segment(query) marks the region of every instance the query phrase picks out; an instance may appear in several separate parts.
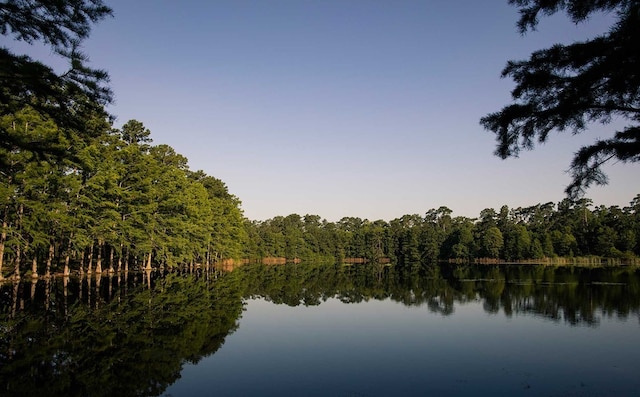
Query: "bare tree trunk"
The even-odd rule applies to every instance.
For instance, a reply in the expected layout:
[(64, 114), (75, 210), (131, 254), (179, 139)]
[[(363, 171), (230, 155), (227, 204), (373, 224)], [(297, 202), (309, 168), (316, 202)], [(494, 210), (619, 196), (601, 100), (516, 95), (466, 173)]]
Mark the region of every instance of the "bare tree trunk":
[(122, 270), (122, 257), (124, 254), (123, 244), (120, 244), (120, 253), (118, 256), (117, 272), (120, 273)]
[(50, 243), (47, 260), (46, 265), (45, 273), (45, 277), (48, 278), (50, 277), (51, 265), (53, 260), (54, 254), (54, 247), (53, 243)]
[(89, 248), (88, 258), (87, 269), (87, 275), (90, 275), (92, 272), (92, 268), (93, 250), (93, 244), (91, 244), (91, 246)]
[[(21, 247), (20, 242), (18, 242), (16, 248), (15, 264), (14, 273), (14, 277), (15, 281), (20, 280), (20, 275), (21, 253)], [(18, 233), (21, 233), (22, 219), (23, 211), (24, 209), (23, 204), (20, 204), (18, 212), (18, 218), (17, 227)]]
[(32, 279), (36, 279), (38, 278), (37, 261), (37, 257), (35, 253), (34, 252), (34, 256), (32, 260), (32, 271), (31, 275)]
[(104, 244), (102, 240), (98, 239), (97, 254), (97, 260), (95, 272), (98, 275), (102, 273), (102, 253)]
[(129, 253), (127, 249), (127, 252), (125, 256), (124, 257), (124, 271), (126, 274), (129, 270)]
[(114, 247), (110, 245), (109, 248), (109, 268), (108, 272), (111, 274), (115, 273), (114, 262)]
[(11, 318), (15, 317), (18, 305), (16, 304), (18, 303), (19, 289), (21, 283), (16, 282), (14, 285), (13, 293), (12, 298), (12, 313)]
[(147, 263), (145, 269), (146, 270), (150, 270), (152, 269), (151, 265), (152, 257), (152, 252), (150, 251), (148, 255)]
[(21, 248), (19, 244), (16, 248), (15, 259), (14, 278), (16, 281), (20, 280), (20, 270), (21, 252)]
[[(72, 247), (71, 238), (74, 236), (71, 234), (69, 238), (65, 259), (63, 274), (65, 277), (70, 275), (70, 271), (69, 266), (70, 261), (71, 245)], [(81, 264), (81, 268), (82, 270), (82, 266)]]

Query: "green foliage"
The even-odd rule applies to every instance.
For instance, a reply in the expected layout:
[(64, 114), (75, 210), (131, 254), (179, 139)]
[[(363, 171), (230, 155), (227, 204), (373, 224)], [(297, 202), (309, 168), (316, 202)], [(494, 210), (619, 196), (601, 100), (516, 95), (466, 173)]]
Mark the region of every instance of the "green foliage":
[(567, 188), (567, 194), (575, 198), (593, 183), (606, 184), (608, 179), (601, 169), (602, 164), (612, 159), (623, 162), (640, 162), (640, 54), (638, 44), (640, 40), (640, 5), (637, 1), (619, 0), (603, 1), (585, 0), (509, 0), (520, 9), (519, 29), (522, 34), (537, 27), (539, 16), (565, 11), (574, 23), (586, 22), (592, 14), (615, 11), (617, 19), (608, 32), (593, 39), (568, 45), (556, 44), (550, 48), (533, 52), (528, 60), (509, 61), (502, 72), (502, 77), (510, 77), (517, 83), (512, 93), (514, 103), (481, 119), (481, 125), (496, 134), (497, 146), (495, 154), (502, 158), (517, 157), (521, 149), (532, 149), (536, 143), (546, 142), (551, 131), (569, 131), (574, 134), (587, 130), (590, 124), (596, 122), (607, 124), (614, 119), (623, 120), (629, 124), (609, 138), (600, 140), (577, 151), (571, 165), (573, 181)]
[(306, 261), (328, 260), (332, 262), (391, 263), (409, 272), (417, 272), (437, 260), (467, 261), (476, 258), (488, 258), (515, 261), (555, 257), (594, 256), (630, 259), (639, 255), (638, 234), (640, 230), (638, 195), (628, 208), (621, 209), (616, 206), (591, 208), (591, 201), (587, 199), (573, 200), (566, 199), (557, 204), (547, 203), (524, 208), (510, 209), (505, 205), (498, 212), (490, 208), (481, 211), (479, 218), (452, 217), (452, 211), (445, 207), (430, 210), (424, 215), (406, 215), (388, 222), (346, 217), (337, 222), (329, 222), (316, 215), (277, 217), (261, 222), (245, 222), (249, 242), (244, 251), (244, 257), (258, 259), (268, 257), (301, 258)]
[[(75, 163), (56, 160), (36, 161), (29, 151), (0, 151), (11, 166), (3, 171), (7, 178), (2, 182), (0, 201), (4, 210), (3, 236), (0, 240), (3, 258), (15, 259), (18, 251), (37, 262), (41, 268), (46, 257), (49, 268), (51, 246), (59, 253), (82, 260), (84, 254), (95, 250), (97, 271), (101, 271), (103, 255), (115, 252), (113, 259), (121, 263), (137, 262), (139, 266), (174, 266), (197, 262), (205, 264), (218, 259), (239, 258), (246, 236), (239, 200), (229, 194), (222, 182), (199, 171), (190, 172), (185, 158), (166, 145), (151, 146), (150, 132), (136, 120), (128, 121), (121, 130), (113, 130), (107, 120), (96, 119), (91, 122), (95, 129), (96, 138), (89, 141), (78, 151), (84, 166), (79, 169)], [(56, 135), (60, 129), (52, 120), (43, 118), (30, 107), (20, 112), (0, 118), (0, 125), (12, 128), (17, 124), (24, 127), (23, 135), (33, 137)], [(61, 271), (59, 259), (53, 265), (53, 271)], [(93, 266), (92, 257), (88, 254), (86, 267)], [(116, 269), (111, 261), (108, 268)]]
[[(49, 67), (26, 56), (14, 54), (5, 48), (0, 48), (0, 117), (16, 114), (29, 107), (39, 114), (43, 120), (51, 121), (59, 128), (55, 135), (34, 139), (20, 132), (16, 133), (10, 128), (0, 127), (0, 150), (12, 152), (25, 150), (40, 159), (54, 158), (79, 160), (75, 151), (77, 145), (64, 145), (64, 141), (72, 137), (84, 139), (95, 137), (91, 122), (93, 116), (108, 117), (103, 106), (111, 101), (113, 95), (107, 85), (109, 77), (105, 71), (92, 69), (86, 66), (86, 56), (77, 50), (90, 33), (91, 25), (111, 15), (111, 9), (103, 4), (101, 0), (62, 0), (54, 1), (32, 0), (12, 0), (0, 4), (0, 34), (29, 43), (40, 42), (51, 47), (54, 52), (69, 61), (69, 70), (59, 74)], [(0, 170), (10, 166), (0, 155)]]
[(494, 258), (498, 258), (502, 249), (504, 245), (504, 241), (503, 236), (501, 230), (494, 226), (490, 226), (481, 236), (481, 244), (480, 255), (484, 257)]
[[(151, 133), (140, 121), (130, 120), (117, 130), (103, 107), (111, 100), (106, 73), (87, 68), (77, 47), (88, 36), (92, 24), (112, 14), (101, 0), (13, 0), (0, 3), (0, 34), (30, 43), (39, 40), (70, 61), (70, 70), (60, 75), (38, 62), (0, 48), (0, 277), (11, 266), (17, 276), (24, 272), (20, 264), (35, 263), (34, 272), (59, 271), (68, 261), (76, 270), (99, 268), (106, 260), (111, 270), (115, 263), (143, 267), (174, 267), (186, 264), (205, 264), (227, 259), (273, 257), (293, 261), (368, 263), (379, 267), (391, 262), (409, 274), (433, 271), (432, 262), (444, 259), (465, 261), (475, 257), (516, 260), (556, 256), (606, 256), (629, 259), (640, 254), (640, 195), (627, 208), (592, 207), (591, 201), (570, 199), (523, 208), (484, 209), (477, 219), (454, 217), (446, 206), (388, 221), (348, 217), (330, 223), (316, 215), (291, 214), (256, 223), (244, 219), (240, 200), (229, 192), (224, 182), (201, 171), (189, 171), (187, 159), (168, 145), (152, 145)], [(637, 4), (620, 1), (597, 2), (513, 0), (523, 10), (520, 26), (523, 31), (535, 26), (538, 14), (566, 9), (575, 21), (582, 21), (593, 12), (604, 9), (618, 11), (619, 23), (606, 35), (591, 42), (560, 46), (534, 54), (529, 61), (509, 63), (504, 73), (518, 82), (514, 96), (519, 103), (482, 120), (486, 127), (499, 133), (500, 155), (507, 156), (532, 145), (534, 138), (544, 140), (551, 129), (572, 128), (578, 132), (585, 127), (583, 119), (605, 121), (615, 113), (637, 121), (637, 45), (629, 53), (629, 40), (635, 40), (638, 31), (629, 26), (637, 19)], [(612, 154), (623, 160), (636, 161), (637, 152), (631, 142), (638, 139), (632, 125), (616, 142), (599, 142), (585, 152), (593, 159)], [(602, 75), (615, 60), (620, 70), (602, 80)], [(535, 117), (508, 118), (530, 110), (537, 105)], [(585, 185), (599, 170), (586, 170), (587, 174)]]

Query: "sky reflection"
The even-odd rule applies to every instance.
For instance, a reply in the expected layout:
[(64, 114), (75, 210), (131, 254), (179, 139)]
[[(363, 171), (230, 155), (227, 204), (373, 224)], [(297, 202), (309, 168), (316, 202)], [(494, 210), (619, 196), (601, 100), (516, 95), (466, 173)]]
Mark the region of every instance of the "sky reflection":
[(480, 301), (456, 305), (453, 315), (446, 316), (431, 312), (425, 306), (410, 307), (388, 300), (346, 304), (332, 298), (315, 307), (277, 305), (262, 299), (249, 299), (237, 332), (228, 337), (225, 344), (215, 355), (206, 358), (196, 365), (185, 365), (181, 379), (166, 391), (166, 395), (278, 396), (282, 395), (329, 396), (452, 395), (637, 395), (640, 383), (633, 369), (640, 358), (640, 353), (630, 346), (640, 346), (638, 323), (632, 315), (628, 322), (604, 316), (599, 327), (573, 326), (530, 315), (517, 314), (510, 317), (485, 311)]

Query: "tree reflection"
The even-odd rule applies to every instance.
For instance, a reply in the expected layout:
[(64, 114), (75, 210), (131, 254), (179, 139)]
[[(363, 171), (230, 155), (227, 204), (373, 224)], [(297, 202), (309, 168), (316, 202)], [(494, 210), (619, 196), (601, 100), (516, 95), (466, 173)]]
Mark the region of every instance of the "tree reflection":
[(195, 363), (219, 350), (228, 335), (237, 329), (245, 299), (262, 298), (275, 304), (316, 306), (333, 297), (346, 304), (378, 300), (391, 300), (407, 306), (421, 306), (438, 315), (447, 316), (454, 314), (457, 306), (478, 303), (488, 313), (536, 316), (571, 326), (597, 326), (603, 317), (640, 317), (640, 271), (630, 268), (560, 268), (535, 266), (417, 265), (407, 272), (393, 266), (288, 264), (282, 266), (246, 265), (229, 272), (192, 270), (188, 273), (124, 273), (106, 277), (57, 278), (0, 284), (0, 380), (3, 385), (3, 395), (74, 396), (153, 396), (162, 394), (166, 388), (177, 380), (185, 363)]
[[(235, 330), (242, 310), (242, 301), (234, 277), (223, 277), (213, 282), (205, 278), (174, 273), (155, 279), (132, 274), (129, 283), (119, 284), (117, 276), (78, 280), (56, 279), (52, 281), (50, 297), (47, 301), (48, 309), (43, 307), (45, 300), (25, 297), (25, 291), (18, 293), (15, 301), (24, 304), (24, 310), (3, 310), (0, 323), (3, 331), (0, 340), (0, 378), (6, 387), (2, 395), (75, 396), (145, 396), (158, 395), (178, 379), (184, 362), (197, 362), (203, 357), (214, 353), (223, 343), (226, 336)], [(44, 283), (39, 282), (35, 297), (46, 290)], [(7, 288), (2, 288), (3, 307), (7, 299)]]
[(331, 296), (345, 303), (357, 303), (373, 299), (390, 299), (408, 306), (426, 306), (433, 313), (449, 315), (455, 312), (455, 306), (481, 300), (483, 309), (488, 313), (503, 313), (507, 316), (520, 315), (533, 315), (572, 325), (598, 326), (601, 316), (615, 316), (626, 318), (632, 314), (638, 315), (640, 304), (640, 272), (635, 268), (582, 268), (574, 267), (451, 265), (440, 264), (418, 267), (420, 271), (402, 272), (389, 265), (382, 270), (365, 265), (319, 265), (300, 264), (281, 266), (243, 266), (237, 270), (243, 280), (245, 298), (260, 297), (277, 304), (286, 304), (291, 306), (320, 304)]

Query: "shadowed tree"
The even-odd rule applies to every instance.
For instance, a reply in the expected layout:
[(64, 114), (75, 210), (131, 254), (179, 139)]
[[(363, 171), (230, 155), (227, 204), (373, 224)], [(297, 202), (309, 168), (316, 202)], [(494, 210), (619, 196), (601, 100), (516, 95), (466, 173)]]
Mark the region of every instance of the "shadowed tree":
[(593, 144), (581, 148), (575, 155), (571, 164), (572, 181), (566, 190), (570, 197), (578, 197), (593, 183), (602, 185), (608, 181), (600, 166), (613, 159), (623, 162), (640, 162), (640, 44), (640, 2), (633, 0), (509, 0), (510, 4), (520, 8), (518, 27), (522, 34), (536, 28), (540, 15), (548, 16), (564, 10), (575, 24), (588, 21), (590, 16), (600, 13), (614, 13), (617, 19), (608, 32), (589, 40), (566, 45), (557, 44), (549, 48), (533, 52), (528, 60), (509, 61), (502, 72), (502, 77), (511, 77), (517, 85), (511, 93), (514, 102), (498, 112), (489, 114), (481, 119), (480, 125), (496, 134), (497, 146), (495, 154), (501, 158), (516, 157), (522, 149), (532, 149), (536, 142), (542, 143), (546, 141), (551, 131), (567, 131), (577, 134), (587, 130), (592, 123), (608, 124), (613, 120), (627, 122), (626, 126), (609, 138), (596, 140)]
[[(107, 84), (109, 75), (104, 71), (86, 67), (87, 58), (78, 49), (82, 41), (88, 37), (92, 25), (110, 15), (112, 11), (99, 0), (12, 0), (0, 2), (0, 35), (31, 44), (37, 42), (50, 46), (53, 52), (69, 61), (69, 69), (63, 73), (58, 73), (48, 66), (23, 55), (17, 55), (0, 46), (0, 116), (17, 113), (28, 105), (47, 119), (53, 120), (63, 134), (79, 131), (88, 136), (92, 130), (87, 124), (93, 114), (107, 116), (103, 106), (111, 102), (112, 94)], [(0, 149), (8, 151), (29, 151), (41, 158), (75, 158), (72, 147), (61, 147), (57, 144), (60, 137), (36, 140), (21, 134), (15, 134), (5, 128), (0, 128)], [(6, 157), (0, 156), (0, 168), (7, 168)]]

